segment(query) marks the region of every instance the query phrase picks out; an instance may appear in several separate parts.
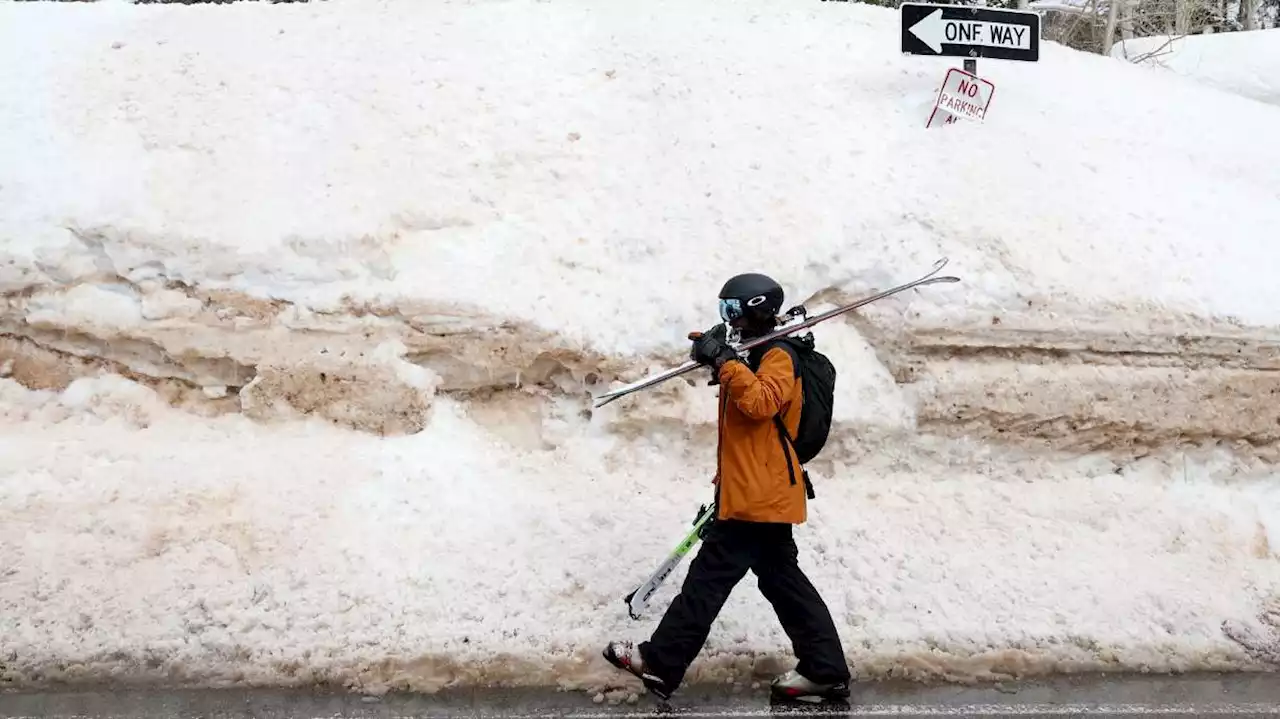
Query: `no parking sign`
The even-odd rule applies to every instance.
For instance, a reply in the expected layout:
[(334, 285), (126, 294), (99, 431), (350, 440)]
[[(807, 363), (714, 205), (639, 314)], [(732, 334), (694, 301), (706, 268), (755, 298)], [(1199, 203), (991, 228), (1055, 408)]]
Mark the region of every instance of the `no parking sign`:
[(950, 68), (945, 78), (926, 126), (930, 128), (946, 124), (952, 124), (959, 118), (971, 119), (980, 121), (984, 119), (994, 93), (995, 87), (993, 83), (957, 68)]

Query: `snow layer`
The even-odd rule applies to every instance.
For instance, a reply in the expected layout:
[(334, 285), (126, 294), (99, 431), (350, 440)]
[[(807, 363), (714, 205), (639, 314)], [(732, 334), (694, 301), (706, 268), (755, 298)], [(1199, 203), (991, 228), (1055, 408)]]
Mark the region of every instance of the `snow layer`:
[[(597, 656), (603, 640), (650, 631), (676, 584), (663, 588), (643, 624), (627, 619), (621, 598), (669, 550), (706, 496), (707, 453), (672, 432), (624, 443), (563, 428), (553, 448), (539, 450), (504, 440), (482, 415), (453, 400), (441, 400), (426, 431), (383, 441), (307, 421), (267, 429), (241, 416), (198, 421), (167, 407), (130, 382), (109, 378), (79, 380), (60, 396), (2, 385), (10, 415), (0, 462), (0, 538), (9, 567), (0, 590), (5, 628), (0, 647), (10, 681), (90, 679), (111, 676), (200, 682), (341, 683), (375, 692), (393, 688), (430, 690), (453, 683), (551, 683), (596, 689), (623, 684)], [(1233, 667), (1247, 663), (1242, 650), (1219, 631), (1223, 618), (1248, 618), (1279, 579), (1274, 553), (1280, 530), (1280, 490), (1270, 469), (1217, 451), (1119, 464), (1097, 456), (1050, 460), (937, 440), (912, 447), (881, 446), (816, 481), (820, 499), (802, 533), (803, 561), (829, 602), (858, 674), (973, 679), (1055, 671), (1132, 668), (1157, 671)], [(740, 679), (781, 666), (789, 644), (749, 581), (731, 597), (693, 679)], [(506, 413), (507, 432), (521, 414)]]
[[(1277, 108), (1049, 44), (1039, 65), (981, 62), (997, 90), (987, 121), (925, 131), (928, 107), (949, 63), (899, 56), (894, 12), (854, 4), (510, 2), (463, 4), (337, 2), (280, 5), (0, 4), (0, 64), (25, 68), (1, 77), (0, 189), (0, 681), (162, 679), (198, 682), (338, 683), (371, 691), (491, 682), (600, 687), (624, 682), (598, 656), (607, 638), (645, 636), (684, 574), (681, 568), (641, 624), (627, 620), (621, 599), (676, 542), (711, 489), (714, 393), (699, 374), (591, 412), (589, 394), (684, 360), (686, 333), (714, 322), (714, 291), (729, 273), (766, 270), (814, 312), (912, 278), (945, 254), (963, 282), (884, 300), (817, 332), (841, 372), (835, 435), (815, 469), (819, 495), (800, 534), (803, 561), (829, 601), (858, 675), (975, 678), (1066, 670), (1252, 667), (1279, 582), (1275, 451), (1280, 435), (1280, 288), (1265, 270), (1280, 261), (1280, 145), (1252, 143), (1277, 125)], [(790, 645), (747, 582), (727, 605), (692, 678), (741, 678), (783, 667)]]
[(1273, 105), (1280, 105), (1280, 28), (1245, 32), (1219, 33), (1178, 37), (1161, 36), (1138, 38), (1118, 43), (1112, 48), (1112, 56), (1134, 60), (1152, 66), (1161, 68), (1203, 84)]

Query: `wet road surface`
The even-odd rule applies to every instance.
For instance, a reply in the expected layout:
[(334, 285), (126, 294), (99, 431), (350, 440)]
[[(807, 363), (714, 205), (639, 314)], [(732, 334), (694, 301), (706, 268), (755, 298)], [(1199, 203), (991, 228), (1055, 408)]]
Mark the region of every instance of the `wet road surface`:
[(335, 692), (268, 690), (154, 690), (106, 687), (71, 691), (0, 693), (0, 718), (99, 719), (396, 719), (412, 717), (475, 717), (601, 719), (659, 716), (677, 717), (824, 716), (921, 718), (930, 717), (1123, 717), (1148, 719), (1152, 717), (1280, 717), (1280, 674), (1236, 674), (1174, 677), (1093, 676), (995, 685), (966, 686), (875, 683), (857, 686), (848, 704), (807, 707), (770, 704), (766, 688), (735, 691), (722, 687), (686, 687), (666, 706), (644, 693), (634, 702), (596, 702), (590, 693), (547, 690), (485, 690), (447, 691), (434, 695), (388, 695), (376, 698)]

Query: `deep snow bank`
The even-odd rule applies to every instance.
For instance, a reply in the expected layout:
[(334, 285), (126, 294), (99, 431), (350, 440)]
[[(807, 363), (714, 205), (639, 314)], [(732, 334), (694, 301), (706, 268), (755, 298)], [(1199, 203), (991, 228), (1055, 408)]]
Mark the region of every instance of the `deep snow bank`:
[[(1074, 669), (1246, 667), (1249, 658), (1219, 625), (1245, 631), (1276, 592), (1276, 501), (1269, 459), (1280, 431), (1277, 335), (1280, 289), (1264, 271), (1280, 260), (1280, 148), (1250, 142), (1280, 119), (1275, 109), (1049, 45), (1039, 66), (982, 62), (998, 89), (988, 122), (926, 132), (922, 123), (946, 64), (897, 56), (895, 14), (863, 6), (723, 2), (610, 7), (571, 2), (458, 5), (330, 3), (289, 6), (0, 5), (0, 61), (26, 70), (0, 78), (0, 150), (0, 410), (0, 550), (13, 560), (0, 578), (0, 676), (12, 681), (113, 676), (278, 682), (330, 680), (370, 689), (486, 680), (597, 685), (615, 679), (597, 655), (606, 637), (649, 630), (626, 620), (620, 598), (668, 550), (709, 490), (714, 398), (699, 376), (590, 412), (589, 392), (683, 359), (686, 333), (714, 322), (714, 290), (729, 273), (770, 271), (813, 310), (912, 278), (944, 254), (965, 282), (881, 302), (818, 333), (842, 371), (837, 427), (802, 543), (860, 673), (961, 677)], [(747, 584), (731, 600), (694, 677), (770, 669), (790, 645)]]
[[(669, 549), (706, 495), (707, 457), (671, 430), (626, 442), (582, 430), (572, 418), (512, 405), (504, 414), (507, 436), (486, 425), (494, 409), (441, 399), (423, 433), (383, 440), (307, 422), (268, 428), (239, 416), (197, 422), (121, 381), (80, 380), (61, 396), (34, 394), (0, 381), (11, 416), (0, 441), (0, 536), (8, 566), (1, 589), (5, 678), (15, 682), (130, 677), (177, 681), (297, 683), (332, 681), (372, 691), (398, 687), (429, 690), (454, 682), (556, 683), (592, 688), (625, 685), (598, 656), (603, 639), (650, 632), (676, 585), (663, 588), (643, 623), (627, 619), (621, 598)], [(1245, 653), (1219, 630), (1223, 619), (1249, 620), (1277, 583), (1274, 553), (1280, 502), (1270, 468), (1222, 452), (1117, 463), (1102, 457), (1049, 458), (927, 437), (917, 444), (872, 444), (817, 479), (820, 498), (802, 532), (803, 560), (828, 599), (858, 674), (968, 679), (1056, 671), (1133, 668), (1156, 670), (1222, 668), (1245, 665)], [(789, 644), (749, 580), (728, 601), (694, 679), (744, 678), (780, 667)], [(540, 425), (545, 448), (524, 444), (516, 432)]]
[[(1112, 50), (1112, 56), (1159, 68), (1213, 87), (1280, 107), (1280, 29), (1263, 30), (1177, 37), (1161, 36), (1138, 38), (1117, 43)], [(1255, 139), (1265, 142), (1267, 135)]]

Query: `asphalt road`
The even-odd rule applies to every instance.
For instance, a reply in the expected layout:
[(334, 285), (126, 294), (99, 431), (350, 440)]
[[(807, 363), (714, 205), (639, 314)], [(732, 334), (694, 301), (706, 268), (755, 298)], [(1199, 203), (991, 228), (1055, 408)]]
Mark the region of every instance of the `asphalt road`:
[(636, 702), (596, 702), (590, 694), (544, 690), (497, 691), (493, 690), (448, 691), (435, 695), (389, 695), (378, 698), (332, 692), (260, 690), (150, 690), (104, 687), (72, 691), (0, 693), (0, 719), (46, 717), (50, 719), (399, 719), (410, 717), (472, 717), (598, 719), (662, 716), (717, 718), (784, 715), (911, 718), (920, 717), (1142, 717), (1227, 717), (1240, 718), (1280, 716), (1280, 678), (1273, 674), (1175, 676), (1171, 677), (1086, 677), (971, 687), (878, 683), (858, 687), (848, 705), (813, 707), (772, 706), (765, 689), (733, 691), (723, 687), (685, 687), (666, 707), (644, 693)]

